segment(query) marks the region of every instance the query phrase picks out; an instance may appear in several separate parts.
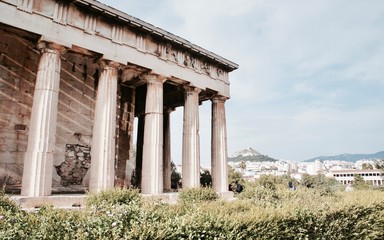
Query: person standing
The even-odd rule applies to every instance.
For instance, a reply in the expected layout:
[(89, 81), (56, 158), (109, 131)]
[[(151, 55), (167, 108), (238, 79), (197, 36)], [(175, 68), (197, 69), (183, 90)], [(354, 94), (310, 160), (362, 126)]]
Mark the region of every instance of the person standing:
[(237, 180), (236, 183), (236, 191), (237, 193), (241, 193), (243, 191), (243, 187)]

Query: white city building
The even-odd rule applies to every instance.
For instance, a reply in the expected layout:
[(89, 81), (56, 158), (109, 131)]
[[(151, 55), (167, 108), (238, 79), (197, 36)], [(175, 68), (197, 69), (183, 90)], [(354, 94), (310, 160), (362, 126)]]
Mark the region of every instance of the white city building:
[(374, 186), (380, 186), (384, 185), (384, 172), (380, 171), (382, 170), (338, 170), (330, 172), (330, 176), (334, 177), (336, 180), (345, 185), (349, 183), (353, 183), (355, 175), (361, 175), (365, 182), (372, 184)]

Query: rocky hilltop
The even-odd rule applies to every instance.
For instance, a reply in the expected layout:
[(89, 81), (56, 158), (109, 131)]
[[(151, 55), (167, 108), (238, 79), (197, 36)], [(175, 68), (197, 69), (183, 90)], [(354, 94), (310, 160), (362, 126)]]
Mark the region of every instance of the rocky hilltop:
[(270, 161), (275, 162), (273, 161), (278, 161), (278, 160), (267, 156), (260, 153), (254, 149), (250, 147), (247, 148), (236, 152), (235, 153), (228, 157), (228, 161), (238, 162), (243, 161), (250, 161), (257, 162)]

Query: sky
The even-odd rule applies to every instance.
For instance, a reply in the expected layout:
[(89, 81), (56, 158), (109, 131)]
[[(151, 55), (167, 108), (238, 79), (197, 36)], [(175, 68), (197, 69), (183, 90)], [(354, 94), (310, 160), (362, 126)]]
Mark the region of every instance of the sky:
[[(384, 150), (384, 1), (379, 0), (202, 0), (101, 0), (99, 1), (170, 32), (238, 64), (239, 68), (229, 74), (231, 97), (226, 103), (228, 148), (229, 155), (248, 147), (252, 147), (261, 153), (275, 158), (296, 161), (300, 161), (323, 155), (335, 155), (345, 153), (373, 153)], [(206, 101), (200, 108), (201, 164), (210, 164), (210, 133), (211, 103)], [(172, 134), (172, 160), (176, 163), (181, 163), (182, 115), (182, 107), (171, 114)]]

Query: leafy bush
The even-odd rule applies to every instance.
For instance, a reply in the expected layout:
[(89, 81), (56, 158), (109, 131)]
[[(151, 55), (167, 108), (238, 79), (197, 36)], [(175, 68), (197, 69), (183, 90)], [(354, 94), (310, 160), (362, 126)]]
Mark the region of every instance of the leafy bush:
[(252, 201), (255, 204), (264, 206), (269, 205), (275, 205), (279, 200), (279, 195), (277, 189), (275, 185), (269, 183), (266, 185), (260, 185), (257, 183), (253, 183), (247, 184), (244, 191), (238, 195), (239, 200), (240, 199), (248, 199)]
[(93, 206), (94, 207), (102, 207), (108, 205), (125, 205), (130, 204), (136, 202), (140, 202), (141, 198), (137, 189), (117, 188), (115, 189), (111, 189), (102, 191), (98, 193), (89, 193), (86, 202), (86, 206), (89, 207)]
[(15, 212), (11, 210), (4, 210), (6, 211), (1, 210), (0, 213), (0, 239), (26, 239), (28, 238), (28, 234), (30, 231), (30, 226), (28, 220), (28, 214), (22, 211), (17, 211)]
[(28, 214), (28, 222), (30, 229), (28, 233), (26, 233), (30, 239), (72, 239), (76, 237), (78, 232), (82, 230), (79, 228), (84, 219), (82, 213), (78, 211), (70, 211), (62, 209), (56, 209), (51, 206), (44, 206), (36, 212)]
[(23, 239), (27, 237), (27, 234), (25, 234), (24, 229), (28, 229), (28, 224), (25, 212), (13, 201), (6, 195), (2, 192), (0, 192), (0, 239)]
[(22, 210), (21, 209), (20, 207), (16, 205), (17, 204), (8, 197), (4, 192), (0, 192), (0, 210), (3, 211), (7, 211), (9, 210), (14, 212)]
[(356, 190), (352, 192), (337, 192), (331, 195), (321, 195), (317, 190), (304, 187), (295, 191), (290, 191), (278, 184), (271, 188), (254, 184), (247, 186), (241, 196), (251, 192), (256, 193), (263, 188), (275, 191), (278, 197), (274, 204), (268, 204), (269, 198), (261, 198), (257, 201), (253, 198), (244, 198), (233, 201), (216, 201), (217, 195), (210, 189), (195, 189), (183, 190), (180, 195), (180, 204), (166, 204), (154, 199), (142, 199), (130, 190), (118, 190), (109, 192), (109, 199), (105, 201), (106, 192), (88, 196), (93, 198), (98, 195), (86, 208), (68, 211), (47, 206), (43, 207), (37, 212), (27, 213), (17, 208), (1, 208), (0, 231), (0, 239), (384, 239), (384, 233), (382, 229), (384, 225), (384, 193), (380, 191), (364, 190)]
[(180, 192), (179, 195), (178, 201), (181, 203), (197, 203), (209, 201), (214, 201), (218, 199), (218, 195), (210, 188), (202, 187), (204, 188), (197, 188), (185, 189)]

